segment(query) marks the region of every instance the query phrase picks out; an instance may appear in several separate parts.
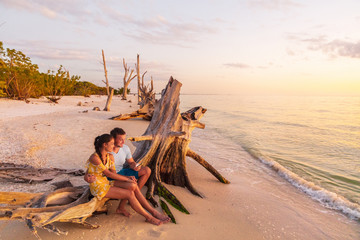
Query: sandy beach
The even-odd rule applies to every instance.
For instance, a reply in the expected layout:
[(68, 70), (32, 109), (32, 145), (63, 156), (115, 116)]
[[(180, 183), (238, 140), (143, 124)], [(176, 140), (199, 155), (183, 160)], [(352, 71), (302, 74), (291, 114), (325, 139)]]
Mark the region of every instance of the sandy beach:
[[(118, 201), (111, 200), (109, 214), (93, 216), (87, 221), (102, 225), (97, 229), (91, 230), (75, 224), (63, 223), (55, 224), (63, 230), (68, 231), (68, 235), (57, 236), (44, 230), (37, 230), (42, 239), (360, 239), (360, 225), (358, 221), (352, 220), (338, 212), (325, 208), (281, 178), (272, 170), (261, 164), (240, 164), (237, 171), (230, 171), (237, 162), (246, 161), (240, 156), (236, 159), (219, 160), (212, 151), (216, 146), (201, 147), (199, 143), (203, 139), (196, 137), (191, 144), (192, 148), (199, 152), (205, 159), (222, 173), (232, 183), (227, 185), (220, 183), (209, 173), (194, 161), (188, 158), (187, 167), (192, 183), (205, 197), (201, 198), (192, 195), (188, 190), (178, 187), (167, 185), (190, 211), (190, 215), (184, 214), (170, 207), (177, 220), (177, 224), (168, 223), (160, 226), (154, 226), (146, 223), (142, 217), (127, 206), (132, 215), (130, 219), (116, 214), (115, 209)], [(138, 119), (119, 121), (108, 120), (113, 116), (137, 110), (136, 97), (130, 96), (132, 102), (122, 101), (120, 97), (114, 97), (110, 112), (92, 111), (94, 107), (105, 108), (106, 96), (92, 96), (88, 98), (76, 96), (65, 96), (57, 104), (49, 103), (46, 98), (32, 99), (28, 102), (0, 99), (0, 156), (2, 162), (8, 162), (31, 165), (37, 167), (53, 167), (69, 169), (80, 168), (85, 170), (85, 162), (94, 150), (93, 141), (96, 136), (108, 132), (115, 127), (120, 127), (126, 130), (128, 136), (139, 136), (143, 134), (149, 122)], [(0, 221), (0, 239), (36, 239), (23, 221)], [(53, 187), (50, 183), (42, 184), (18, 184), (1, 182), (0, 191), (23, 191), (36, 192), (51, 191)], [(69, 177), (73, 185), (83, 185), (87, 183), (80, 177)], [(131, 142), (126, 142), (133, 153), (135, 148)], [(59, 176), (58, 180), (67, 176)], [(247, 154), (244, 150), (243, 157)]]

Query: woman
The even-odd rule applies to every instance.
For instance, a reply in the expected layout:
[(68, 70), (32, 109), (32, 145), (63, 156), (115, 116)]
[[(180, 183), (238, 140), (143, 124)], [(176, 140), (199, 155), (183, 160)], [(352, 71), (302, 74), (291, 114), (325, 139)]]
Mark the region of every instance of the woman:
[[(100, 201), (103, 197), (114, 199), (127, 199), (134, 210), (138, 213), (145, 217), (146, 221), (155, 225), (159, 225), (170, 220), (170, 218), (160, 213), (150, 206), (150, 205), (140, 191), (137, 185), (135, 178), (123, 176), (115, 173), (114, 159), (112, 155), (107, 152), (112, 152), (114, 145), (114, 140), (112, 136), (108, 134), (103, 134), (103, 135), (96, 137), (94, 143), (96, 152), (92, 154), (87, 162), (87, 172), (92, 175), (96, 176), (96, 180), (90, 184), (90, 190), (93, 196), (97, 197)], [(121, 213), (120, 203), (116, 211), (116, 212)], [(108, 177), (116, 180), (114, 181), (110, 181), (106, 178)]]

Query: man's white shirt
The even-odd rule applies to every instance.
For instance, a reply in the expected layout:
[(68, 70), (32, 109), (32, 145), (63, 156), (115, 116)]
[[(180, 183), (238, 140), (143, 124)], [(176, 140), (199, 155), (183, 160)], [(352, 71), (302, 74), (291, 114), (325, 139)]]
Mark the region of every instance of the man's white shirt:
[(118, 153), (110, 152), (114, 157), (116, 172), (118, 172), (123, 168), (123, 164), (129, 159), (132, 158), (131, 152), (128, 146), (126, 145), (122, 145), (124, 146), (119, 149)]

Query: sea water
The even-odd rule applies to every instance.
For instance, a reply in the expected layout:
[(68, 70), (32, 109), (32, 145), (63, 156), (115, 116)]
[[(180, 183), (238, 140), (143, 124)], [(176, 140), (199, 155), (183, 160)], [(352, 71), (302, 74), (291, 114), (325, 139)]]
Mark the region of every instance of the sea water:
[(196, 106), (201, 106), (208, 109), (201, 121), (206, 124), (206, 129), (199, 131), (194, 131), (193, 137), (205, 140), (211, 151), (216, 151), (219, 157), (232, 161), (234, 172), (241, 164), (242, 159), (233, 156), (239, 156), (236, 151), (246, 151), (251, 161), (258, 161), (276, 172), (287, 181), (326, 207), (338, 210), (353, 219), (360, 219), (360, 97), (350, 97), (274, 96), (206, 95), (181, 95), (180, 107), (182, 112)]

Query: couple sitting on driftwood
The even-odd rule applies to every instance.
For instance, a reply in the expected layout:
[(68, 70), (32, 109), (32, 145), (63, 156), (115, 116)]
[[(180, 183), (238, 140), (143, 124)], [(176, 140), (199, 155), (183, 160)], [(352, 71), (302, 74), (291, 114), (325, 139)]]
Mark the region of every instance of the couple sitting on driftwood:
[[(126, 138), (126, 134), (124, 130), (120, 128), (115, 128), (108, 134), (104, 134), (95, 138), (95, 153), (92, 154), (87, 162), (87, 172), (84, 178), (90, 185), (91, 194), (101, 200), (102, 198), (121, 199), (116, 212), (129, 217), (130, 213), (125, 209), (125, 205), (128, 200), (132, 208), (138, 213), (145, 217), (147, 222), (156, 225), (171, 221), (169, 217), (162, 214), (152, 207), (147, 201), (140, 191), (148, 179), (151, 173), (150, 168), (146, 167), (138, 166), (132, 157), (129, 147), (124, 144)], [(131, 168), (121, 168), (126, 161)]]

